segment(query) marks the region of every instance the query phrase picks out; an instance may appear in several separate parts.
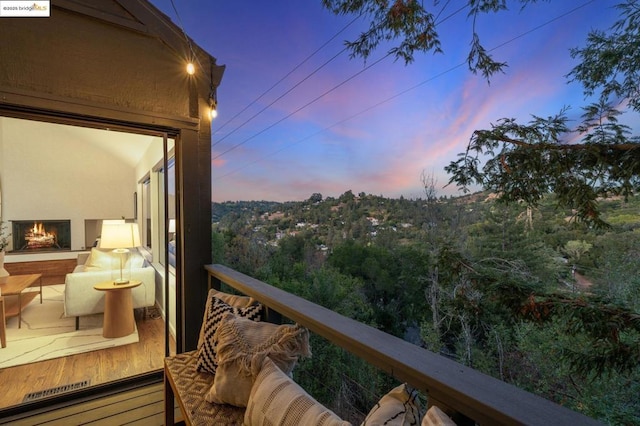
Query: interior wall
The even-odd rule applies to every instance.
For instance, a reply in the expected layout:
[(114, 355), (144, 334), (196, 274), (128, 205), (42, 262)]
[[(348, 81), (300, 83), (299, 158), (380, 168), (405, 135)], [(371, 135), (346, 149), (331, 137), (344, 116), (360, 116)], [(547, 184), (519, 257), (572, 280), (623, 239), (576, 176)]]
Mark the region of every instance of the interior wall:
[(6, 118), (0, 118), (0, 181), (2, 185), (2, 217), (3, 221), (22, 220), (71, 219), (72, 250), (81, 250), (85, 248), (84, 228), (86, 219), (105, 219), (125, 217), (133, 217), (134, 203), (133, 196), (136, 189), (136, 170), (111, 152), (106, 151), (75, 133), (72, 128), (40, 122)]

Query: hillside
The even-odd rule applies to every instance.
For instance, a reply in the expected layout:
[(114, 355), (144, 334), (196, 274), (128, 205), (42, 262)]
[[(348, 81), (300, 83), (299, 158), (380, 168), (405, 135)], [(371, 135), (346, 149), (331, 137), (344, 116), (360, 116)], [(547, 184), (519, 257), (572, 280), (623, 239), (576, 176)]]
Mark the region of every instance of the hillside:
[[(608, 228), (593, 229), (575, 220), (571, 211), (556, 209), (553, 198), (545, 199), (536, 210), (516, 203), (508, 206), (497, 202), (494, 194), (478, 193), (466, 197), (431, 199), (393, 199), (348, 191), (337, 198), (323, 198), (316, 193), (306, 201), (282, 203), (246, 201), (214, 205), (213, 260), (380, 329), (611, 424), (640, 424), (640, 352), (640, 324), (637, 319), (640, 312), (640, 198), (599, 200)], [(334, 358), (333, 349), (320, 345), (313, 356)], [(319, 367), (312, 360), (302, 368), (312, 372)], [(351, 368), (353, 374), (364, 374), (355, 364)], [(312, 379), (304, 387), (319, 387)], [(333, 382), (334, 389), (346, 385)], [(354, 363), (345, 359), (336, 363)]]

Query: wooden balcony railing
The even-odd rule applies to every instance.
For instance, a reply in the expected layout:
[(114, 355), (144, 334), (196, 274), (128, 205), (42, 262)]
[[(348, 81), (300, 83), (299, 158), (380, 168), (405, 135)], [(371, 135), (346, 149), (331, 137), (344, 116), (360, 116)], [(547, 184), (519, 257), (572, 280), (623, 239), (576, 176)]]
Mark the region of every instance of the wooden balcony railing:
[(428, 403), (460, 414), (478, 424), (581, 425), (601, 424), (593, 419), (511, 385), (369, 326), (356, 321), (222, 265), (205, 265), (209, 275), (209, 286), (218, 289), (224, 283), (242, 293), (255, 298), (270, 309), (306, 327), (313, 332), (341, 347), (400, 381), (407, 383), (428, 395)]

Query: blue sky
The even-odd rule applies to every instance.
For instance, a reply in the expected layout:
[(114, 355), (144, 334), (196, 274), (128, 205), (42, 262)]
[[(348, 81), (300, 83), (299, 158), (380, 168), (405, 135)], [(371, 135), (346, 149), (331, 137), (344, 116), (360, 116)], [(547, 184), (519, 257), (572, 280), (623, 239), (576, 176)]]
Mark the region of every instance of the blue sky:
[(368, 24), (367, 19), (334, 15), (321, 7), (321, 0), (227, 1), (197, 1), (173, 0), (177, 14), (170, 0), (150, 0), (226, 68), (218, 93), (219, 115), (212, 124), (213, 201), (258, 200), (290, 201), (306, 199), (313, 193), (336, 197), (348, 190), (390, 197), (423, 197), (420, 178), (423, 172), (436, 176), (439, 195), (460, 195), (454, 186), (444, 188), (449, 178), (443, 168), (463, 151), (474, 129), (488, 128), (500, 118), (511, 117), (527, 121), (531, 115), (546, 116), (556, 114), (564, 105), (572, 106), (569, 115), (578, 118), (585, 103), (582, 88), (564, 77), (576, 63), (569, 55), (569, 48), (583, 46), (589, 29), (608, 29), (618, 16), (614, 0), (562, 0), (534, 3), (523, 10), (514, 2), (512, 10), (483, 16), (475, 24), (482, 41), (496, 59), (509, 63), (505, 73), (492, 77), (490, 83), (469, 71), (465, 62), (472, 34), (472, 23), (465, 10), (455, 13), (466, 1), (437, 2), (436, 15), (445, 6), (437, 21), (444, 54), (421, 54), (409, 66), (385, 56), (387, 49), (383, 46), (365, 62), (361, 58), (351, 59), (344, 50), (344, 40), (353, 40)]

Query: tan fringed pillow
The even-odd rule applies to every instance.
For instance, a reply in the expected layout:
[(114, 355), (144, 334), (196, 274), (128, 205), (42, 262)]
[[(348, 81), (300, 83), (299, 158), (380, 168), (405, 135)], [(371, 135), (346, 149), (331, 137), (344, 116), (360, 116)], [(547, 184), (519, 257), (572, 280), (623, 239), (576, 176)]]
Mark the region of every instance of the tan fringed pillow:
[(248, 426), (266, 426), (275, 425), (288, 426), (311, 425), (336, 426), (350, 426), (350, 423), (342, 420), (334, 413), (319, 403), (308, 394), (275, 364), (268, 356), (264, 361), (252, 387), (244, 417), (244, 424)]
[(221, 404), (225, 403), (241, 407), (246, 407), (253, 382), (261, 368), (264, 358), (268, 356), (288, 375), (292, 372), (300, 356), (311, 356), (308, 330), (300, 325), (277, 325), (266, 322), (256, 322), (227, 313), (223, 318), (219, 325), (214, 338), (217, 342), (216, 355), (217, 366), (213, 384), (205, 397), (208, 402)]
[(409, 388), (408, 384), (401, 384), (382, 397), (378, 402), (370, 411), (361, 426), (387, 425), (392, 426), (414, 426), (419, 424), (421, 412), (417, 391)]
[(252, 298), (244, 296), (236, 296), (211, 289), (208, 296), (198, 343), (198, 355), (196, 365), (197, 371), (215, 374), (217, 366), (216, 357), (217, 340), (215, 338), (215, 334), (222, 318), (225, 314), (229, 313), (239, 316), (248, 318), (253, 321), (259, 321), (264, 307)]

